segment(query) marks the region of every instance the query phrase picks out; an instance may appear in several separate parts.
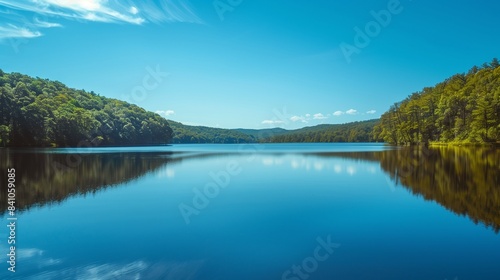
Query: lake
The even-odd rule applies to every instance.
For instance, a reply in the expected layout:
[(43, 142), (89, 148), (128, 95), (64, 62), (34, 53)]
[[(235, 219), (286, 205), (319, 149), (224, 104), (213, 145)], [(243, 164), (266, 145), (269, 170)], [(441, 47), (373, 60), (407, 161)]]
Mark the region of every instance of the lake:
[[(401, 148), (375, 144), (271, 144), (203, 145), (199, 144), (150, 147), (71, 149), (0, 149), (0, 198), (3, 227), (0, 238), (1, 279), (370, 279), (498, 279), (500, 254), (500, 150), (482, 148)], [(16, 273), (8, 271), (9, 245), (7, 185), (9, 168), (15, 168), (16, 192)]]

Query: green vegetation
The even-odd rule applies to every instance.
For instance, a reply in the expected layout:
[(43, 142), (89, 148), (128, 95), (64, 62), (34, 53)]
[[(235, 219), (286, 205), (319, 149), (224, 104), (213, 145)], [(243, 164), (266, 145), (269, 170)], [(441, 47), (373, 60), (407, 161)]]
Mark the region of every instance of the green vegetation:
[(170, 125), (174, 131), (173, 143), (250, 143), (261, 142), (270, 143), (293, 142), (372, 142), (378, 140), (373, 138), (371, 133), (378, 120), (373, 120), (343, 124), (331, 125), (320, 125), (294, 130), (286, 130), (281, 128), (261, 129), (223, 129), (200, 126), (189, 126), (169, 120)]
[(137, 106), (119, 100), (102, 97), (94, 93), (69, 88), (60, 82), (31, 77), (17, 73), (7, 74), (0, 70), (0, 146), (34, 146), (38, 147), (49, 146), (81, 146), (85, 147), (99, 145), (109, 146), (162, 144), (170, 142), (172, 131), (167, 121), (157, 114), (145, 110)]
[(265, 141), (265, 140), (274, 136), (277, 136), (289, 133), (292, 131), (281, 128), (256, 129), (249, 129), (237, 128), (239, 129), (235, 129), (235, 130), (248, 135), (252, 137), (258, 141)]
[(372, 120), (342, 124), (327, 124), (304, 128), (283, 133), (281, 135), (273, 136), (263, 141), (266, 142), (280, 143), (287, 142), (375, 142), (379, 140), (372, 135), (373, 128), (378, 123), (377, 119)]
[[(76, 195), (91, 195), (103, 189), (116, 186), (136, 179), (150, 172), (154, 172), (164, 166), (182, 160), (169, 157), (170, 153), (106, 153), (102, 154), (96, 153), (71, 154), (59, 153), (36, 153), (7, 149), (0, 149), (0, 169), (5, 170), (9, 168), (15, 168), (16, 174), (21, 180), (16, 186), (16, 209), (21, 211), (28, 210), (33, 207), (60, 203), (69, 197)], [(7, 201), (7, 188), (1, 187), (0, 192), (0, 216), (5, 213), (9, 205)], [(6, 182), (8, 178), (6, 172), (0, 172), (0, 181)]]
[(437, 142), (444, 143), (474, 144), (495, 143), (500, 143), (500, 64), (497, 58), (490, 63), (484, 65), (480, 68), (475, 66), (466, 74), (458, 74), (433, 87), (425, 88), (420, 92), (414, 93), (401, 102), (394, 104), (387, 112), (382, 115), (380, 122), (374, 129), (374, 134), (386, 142), (399, 145)]
[(173, 138), (172, 143), (178, 144), (179, 143), (224, 143), (228, 144), (239, 143), (248, 143), (257, 142), (256, 138), (250, 135), (240, 132), (236, 130), (215, 128), (202, 126), (191, 126), (185, 125), (181, 123), (169, 120), (168, 122), (173, 130)]

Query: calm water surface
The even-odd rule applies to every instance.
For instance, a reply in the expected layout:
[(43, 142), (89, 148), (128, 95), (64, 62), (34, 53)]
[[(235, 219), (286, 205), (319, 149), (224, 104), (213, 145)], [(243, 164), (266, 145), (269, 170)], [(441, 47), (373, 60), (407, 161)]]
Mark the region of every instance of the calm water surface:
[[(395, 148), (378, 144), (251, 144), (247, 145), (183, 145), (129, 148), (59, 149), (0, 149), (0, 208), (4, 230), (0, 230), (0, 279), (291, 279), (499, 279), (500, 239), (500, 151), (481, 148), (456, 149)], [(16, 273), (8, 272), (7, 255), (7, 168), (16, 168), (17, 196)]]

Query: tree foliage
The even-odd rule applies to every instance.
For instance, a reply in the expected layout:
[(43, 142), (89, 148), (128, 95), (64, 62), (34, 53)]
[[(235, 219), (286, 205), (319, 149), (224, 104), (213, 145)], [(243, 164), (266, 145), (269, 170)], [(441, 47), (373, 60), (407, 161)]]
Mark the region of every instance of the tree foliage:
[(174, 143), (215, 143), (219, 144), (224, 143), (228, 144), (241, 143), (251, 143), (259, 141), (257, 138), (251, 135), (240, 132), (236, 130), (230, 129), (226, 129), (216, 128), (201, 126), (191, 126), (169, 120), (169, 123), (173, 130), (173, 134), (174, 134), (172, 142)]
[(382, 115), (380, 122), (374, 129), (374, 134), (386, 142), (396, 144), (412, 144), (434, 142), (487, 143), (500, 142), (500, 66), (496, 58), (491, 63), (483, 65), (481, 69), (475, 66), (466, 74), (457, 74), (433, 87), (425, 88), (420, 92), (414, 93), (402, 101), (391, 106), (389, 110)]
[(380, 140), (374, 137), (372, 132), (375, 126), (378, 122), (378, 120), (369, 120), (367, 121), (354, 122), (343, 124), (326, 124), (289, 131), (269, 138), (264, 140), (264, 142), (284, 143), (285, 142), (375, 142)]
[(145, 110), (135, 105), (114, 99), (99, 96), (92, 92), (68, 88), (60, 82), (31, 77), (17, 73), (7, 74), (0, 70), (0, 146), (68, 146), (113, 145), (111, 146), (161, 144), (170, 142), (172, 131), (167, 121), (159, 115)]

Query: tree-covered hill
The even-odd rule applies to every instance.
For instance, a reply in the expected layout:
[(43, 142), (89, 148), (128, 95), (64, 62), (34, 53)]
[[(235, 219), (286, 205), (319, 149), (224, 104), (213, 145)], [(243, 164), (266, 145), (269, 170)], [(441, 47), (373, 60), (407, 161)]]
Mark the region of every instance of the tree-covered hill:
[(84, 147), (100, 145), (104, 146), (145, 145), (170, 143), (172, 131), (167, 121), (159, 115), (145, 110), (135, 105), (125, 102), (100, 96), (94, 93), (81, 90), (72, 89), (57, 81), (31, 77), (17, 73), (5, 73), (0, 70), (0, 146), (21, 146), (25, 147), (34, 146), (38, 147), (47, 146), (80, 146)]
[(257, 142), (256, 138), (250, 135), (231, 129), (226, 129), (216, 128), (201, 126), (195, 126), (185, 125), (181, 123), (170, 120), (168, 120), (170, 125), (173, 130), (173, 138), (172, 143), (218, 143), (216, 144), (225, 143), (229, 144), (236, 143), (248, 143)]
[(434, 142), (477, 143), (491, 143), (500, 142), (500, 64), (497, 58), (490, 63), (486, 63), (480, 68), (475, 66), (465, 74), (458, 74), (432, 87), (425, 88), (420, 92), (413, 93), (404, 100), (393, 105), (381, 118), (380, 124), (375, 127), (374, 134), (378, 137), (383, 138), (385, 142), (396, 144), (410, 144)]
[(271, 137), (290, 133), (294, 130), (288, 130), (281, 128), (277, 128), (257, 129), (249, 129), (239, 128), (237, 129), (233, 129), (235, 130), (248, 135), (260, 141), (262, 141)]
[(378, 123), (378, 119), (340, 124), (325, 124), (289, 131), (283, 134), (271, 137), (265, 140), (267, 142), (277, 142), (275, 143), (284, 142), (375, 142), (379, 139), (373, 137), (372, 133), (374, 126)]

